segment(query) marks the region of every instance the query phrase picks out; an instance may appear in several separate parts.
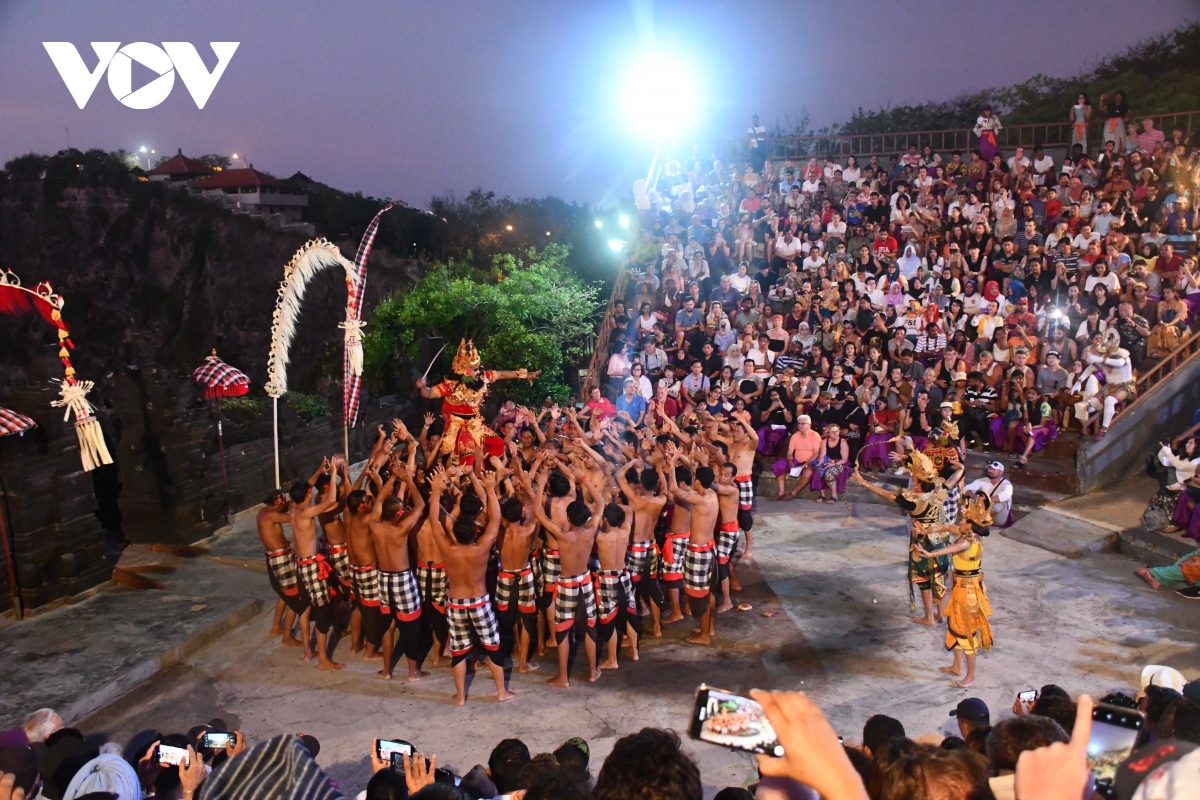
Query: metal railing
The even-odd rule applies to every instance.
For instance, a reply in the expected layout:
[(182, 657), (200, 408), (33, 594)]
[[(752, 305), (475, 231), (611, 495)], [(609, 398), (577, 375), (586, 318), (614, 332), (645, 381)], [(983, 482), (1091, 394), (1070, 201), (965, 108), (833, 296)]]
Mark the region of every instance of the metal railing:
[[(943, 155), (957, 149), (966, 153), (978, 145), (979, 140), (969, 128), (915, 131), (878, 134), (840, 134), (821, 136), (770, 137), (766, 141), (766, 156), (773, 159), (824, 157), (841, 158), (849, 156), (862, 157), (899, 155), (914, 145), (919, 151), (926, 146)], [(997, 133), (998, 147), (1010, 149), (1020, 146), (1066, 147), (1070, 145), (1074, 125), (1065, 121), (1006, 126)], [(1156, 127), (1169, 137), (1174, 126), (1180, 125), (1188, 135), (1200, 127), (1200, 110), (1174, 113), (1145, 115), (1137, 118), (1138, 123), (1147, 116), (1155, 120)], [(745, 140), (727, 141), (720, 146), (727, 160), (735, 163), (747, 160), (747, 145)], [(1089, 126), (1089, 147), (1094, 150), (1101, 137), (1104, 121), (1094, 117)]]
[(625, 299), (628, 283), (627, 259), (619, 269), (596, 339), (583, 388), (582, 400), (586, 403), (589, 399), (591, 387), (600, 386), (603, 394), (603, 384), (608, 360), (611, 355), (611, 336), (615, 326), (614, 306), (617, 301)]

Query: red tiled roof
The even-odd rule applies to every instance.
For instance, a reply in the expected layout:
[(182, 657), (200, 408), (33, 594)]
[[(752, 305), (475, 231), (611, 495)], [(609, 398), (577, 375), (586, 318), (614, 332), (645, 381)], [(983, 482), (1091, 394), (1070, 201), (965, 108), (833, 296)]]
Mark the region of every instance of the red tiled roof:
[(177, 155), (168, 159), (150, 171), (147, 175), (209, 175), (213, 170), (204, 163), (185, 157), (180, 150)]
[(252, 168), (226, 169), (197, 180), (194, 185), (199, 189), (218, 188), (236, 188), (256, 186), (278, 186), (282, 183), (274, 178)]

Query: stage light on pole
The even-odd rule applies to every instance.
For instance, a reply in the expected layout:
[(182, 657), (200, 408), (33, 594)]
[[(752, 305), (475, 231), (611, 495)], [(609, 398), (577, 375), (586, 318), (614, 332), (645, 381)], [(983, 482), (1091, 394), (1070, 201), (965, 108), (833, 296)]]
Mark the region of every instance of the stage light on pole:
[(608, 239), (608, 246), (615, 252), (620, 252), (627, 246), (627, 242), (617, 239)]
[(619, 220), (620, 226), (624, 229), (628, 229), (630, 225), (630, 219), (626, 216), (622, 215)]
[[(668, 57), (659, 52), (647, 54), (632, 62), (626, 74), (618, 101), (628, 126), (646, 139), (657, 145), (665, 144), (678, 138), (691, 128), (700, 101), (695, 72), (682, 54), (676, 53)], [(663, 87), (670, 87), (669, 94), (664, 94)]]

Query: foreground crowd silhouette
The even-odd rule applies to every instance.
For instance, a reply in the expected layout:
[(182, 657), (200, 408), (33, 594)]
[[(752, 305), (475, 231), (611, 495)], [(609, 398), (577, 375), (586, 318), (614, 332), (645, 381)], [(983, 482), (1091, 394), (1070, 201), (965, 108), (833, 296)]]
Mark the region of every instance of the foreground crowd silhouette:
[[(222, 748), (207, 747), (205, 737), (228, 732), (224, 721), (215, 719), (177, 734), (144, 729), (123, 745), (68, 726), (49, 708), (32, 713), (24, 726), (0, 734), (0, 799), (95, 800), (194, 800), (198, 798), (335, 798), (350, 796), (378, 800), (702, 800), (706, 789), (699, 769), (674, 731), (648, 727), (618, 739), (598, 769), (591, 761), (588, 741), (573, 737), (550, 753), (533, 754), (519, 737), (499, 741), (483, 763), (458, 773), (438, 766), (438, 755), (415, 752), (392, 759), (379, 757), (379, 740), (363, 739), (373, 774), (363, 787), (343, 787), (330, 780), (318, 764), (320, 741), (308, 734), (283, 734), (257, 742), (238, 730)], [(1088, 758), (1094, 703), (1086, 693), (1075, 699), (1053, 684), (1015, 700), (1011, 714), (994, 722), (984, 701), (969, 697), (951, 710), (960, 735), (929, 734), (910, 739), (901, 721), (877, 713), (865, 721), (859, 742), (843, 744), (815, 702), (804, 693), (752, 691), (783, 747), (783, 757), (757, 756), (757, 777), (745, 787), (726, 787), (715, 794), (719, 800), (822, 798), (829, 800), (1004, 800), (1077, 800), (1093, 796), (1143, 800), (1180, 800), (1197, 796), (1200, 778), (1200, 682), (1188, 683), (1171, 667), (1147, 666), (1137, 698), (1118, 693), (1104, 697), (1102, 708), (1138, 710), (1145, 717), (1133, 752), (1110, 765), (1109, 783), (1097, 784)], [(185, 763), (163, 764), (160, 745), (181, 749)], [(479, 755), (454, 753), (466, 763)]]

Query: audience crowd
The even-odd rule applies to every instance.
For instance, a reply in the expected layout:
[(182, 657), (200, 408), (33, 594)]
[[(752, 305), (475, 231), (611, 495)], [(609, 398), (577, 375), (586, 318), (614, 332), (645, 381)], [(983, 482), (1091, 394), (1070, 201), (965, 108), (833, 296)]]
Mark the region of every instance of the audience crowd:
[[(1187, 683), (1176, 669), (1156, 665), (1145, 667), (1136, 698), (1115, 692), (1100, 702), (1141, 713), (1143, 721), (1133, 750), (1103, 782), (1103, 768), (1087, 758), (1094, 704), (1087, 694), (1076, 699), (1054, 684), (1016, 699), (1009, 714), (995, 720), (983, 699), (966, 698), (948, 713), (956, 721), (957, 735), (929, 734), (910, 738), (902, 721), (880, 714), (868, 717), (856, 742), (844, 744), (815, 703), (803, 693), (753, 691), (783, 748), (783, 757), (758, 756), (758, 778), (744, 787), (728, 787), (716, 793), (717, 800), (824, 798), (828, 800), (1004, 800), (1076, 800), (1093, 796), (1161, 800), (1195, 797), (1200, 781), (1200, 680)], [(48, 708), (32, 713), (24, 726), (0, 734), (0, 799), (115, 800), (218, 798), (340, 798), (356, 790), (333, 782), (316, 763), (321, 747), (316, 737), (300, 733), (251, 742), (241, 731), (222, 749), (205, 748), (205, 734), (227, 732), (220, 718), (176, 734), (144, 729), (122, 745), (68, 726)], [(460, 773), (438, 767), (437, 755), (379, 756), (378, 740), (364, 740), (374, 774), (356, 796), (363, 800), (701, 800), (705, 795), (702, 774), (674, 731), (648, 727), (617, 740), (607, 758), (593, 775), (588, 742), (572, 737), (551, 753), (533, 754), (520, 738), (507, 738), (494, 747), (485, 763)], [(184, 764), (164, 765), (159, 758), (159, 744), (186, 749)]]
[(1016, 470), (1067, 427), (1102, 436), (1115, 415), (1137, 395), (1136, 377), (1191, 334), (1200, 305), (1193, 192), (1200, 177), (1200, 161), (1186, 131), (1157, 132), (1150, 119), (1134, 121), (1122, 99), (1104, 98), (1105, 110), (1122, 117), (1121, 137), (1105, 135), (1090, 149), (1085, 130), (1063, 159), (1038, 148), (986, 153), (1000, 123), (990, 111), (979, 118), (980, 150), (944, 153), (912, 147), (900, 157), (767, 159), (761, 125), (753, 124), (745, 164), (696, 157), (668, 165), (654, 185), (634, 184), (639, 227), (626, 250), (627, 290), (615, 305), (607, 372), (607, 401), (639, 422), (704, 406), (715, 416), (747, 412), (759, 434), (759, 455), (777, 476), (802, 476), (796, 465), (827, 459), (883, 470), (899, 436), (922, 448), (944, 419), (956, 422), (960, 452), (969, 446), (1007, 453)]

